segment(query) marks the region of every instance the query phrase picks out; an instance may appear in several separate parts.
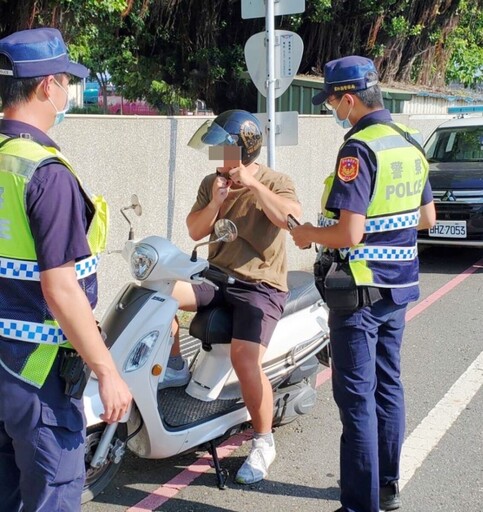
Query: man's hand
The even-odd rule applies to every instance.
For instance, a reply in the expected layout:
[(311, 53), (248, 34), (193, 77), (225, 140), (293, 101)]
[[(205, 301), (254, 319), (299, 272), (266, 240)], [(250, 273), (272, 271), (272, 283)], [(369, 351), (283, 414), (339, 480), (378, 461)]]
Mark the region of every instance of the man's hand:
[(240, 165), (230, 170), (229, 173), (230, 177), (235, 185), (242, 187), (246, 187), (249, 188), (253, 185), (257, 183), (258, 181), (251, 172), (250, 173), (244, 165), (240, 163)]
[(106, 423), (110, 424), (119, 421), (125, 415), (132, 400), (132, 396), (126, 384), (116, 371), (99, 377), (99, 391), (101, 400), (104, 407), (104, 413), (100, 416)]
[(310, 223), (304, 223), (306, 224), (296, 226), (291, 229), (290, 234), (292, 237), (294, 242), (300, 249), (304, 249), (309, 247), (313, 241), (312, 236), (314, 235), (312, 230), (314, 226)]
[(229, 194), (230, 188), (232, 184), (232, 180), (226, 177), (219, 174), (215, 179), (213, 183), (212, 190), (212, 200), (219, 208)]

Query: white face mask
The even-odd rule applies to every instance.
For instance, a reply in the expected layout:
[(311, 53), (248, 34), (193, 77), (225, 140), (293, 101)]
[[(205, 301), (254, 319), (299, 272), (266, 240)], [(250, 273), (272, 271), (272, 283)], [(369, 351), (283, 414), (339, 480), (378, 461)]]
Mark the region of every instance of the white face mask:
[(342, 99), (336, 109), (332, 109), (332, 113), (336, 121), (342, 128), (347, 129), (352, 127), (352, 124), (349, 119), (350, 114), (352, 110), (353, 106), (351, 106), (351, 107), (348, 114), (346, 118), (342, 120), (338, 116), (337, 111), (342, 101)]
[(54, 108), (56, 112), (56, 116), (54, 122), (54, 126), (59, 124), (60, 123), (64, 120), (65, 116), (69, 109), (69, 105), (68, 92), (54, 77), (54, 82), (62, 89), (66, 96), (66, 102), (64, 108), (64, 109), (59, 111), (49, 96), (48, 99), (50, 103), (51, 103)]

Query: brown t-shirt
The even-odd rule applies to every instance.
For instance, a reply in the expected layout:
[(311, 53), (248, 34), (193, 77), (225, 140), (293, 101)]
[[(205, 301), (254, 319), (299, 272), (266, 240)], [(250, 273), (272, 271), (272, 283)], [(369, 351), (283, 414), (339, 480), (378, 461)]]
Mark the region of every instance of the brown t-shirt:
[[(282, 291), (287, 291), (287, 263), (285, 242), (286, 238), (286, 232), (274, 225), (265, 214), (261, 206), (257, 201), (255, 195), (247, 188), (231, 189), (219, 212), (219, 218), (225, 218), (234, 222), (238, 230), (238, 238), (232, 242), (221, 242), (209, 246), (209, 261), (213, 265), (240, 279), (251, 282), (264, 282)], [(298, 202), (293, 182), (287, 175), (274, 171), (264, 165), (260, 165), (254, 177), (275, 194), (279, 195)], [(212, 186), (217, 174), (210, 174), (204, 178), (199, 187), (197, 199), (190, 212), (198, 211), (206, 207), (212, 199)], [(209, 239), (216, 238), (213, 232)]]

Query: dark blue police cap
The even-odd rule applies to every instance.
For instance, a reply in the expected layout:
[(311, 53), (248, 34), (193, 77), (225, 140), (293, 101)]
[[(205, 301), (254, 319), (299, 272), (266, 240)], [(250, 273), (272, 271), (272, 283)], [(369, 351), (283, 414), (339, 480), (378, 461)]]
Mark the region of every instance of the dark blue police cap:
[(377, 84), (378, 80), (373, 78), (369, 80), (366, 75), (371, 72), (378, 73), (372, 60), (364, 57), (355, 56), (348, 56), (330, 61), (324, 65), (324, 89), (312, 98), (312, 104), (318, 105), (324, 102), (330, 95), (356, 92), (366, 89)]
[(88, 77), (89, 71), (85, 66), (70, 61), (64, 41), (59, 30), (52, 28), (39, 28), (16, 32), (0, 40), (0, 53), (6, 56), (11, 63), (11, 69), (0, 69), (0, 75), (7, 75), (16, 78), (32, 78), (63, 73), (73, 75), (80, 78)]

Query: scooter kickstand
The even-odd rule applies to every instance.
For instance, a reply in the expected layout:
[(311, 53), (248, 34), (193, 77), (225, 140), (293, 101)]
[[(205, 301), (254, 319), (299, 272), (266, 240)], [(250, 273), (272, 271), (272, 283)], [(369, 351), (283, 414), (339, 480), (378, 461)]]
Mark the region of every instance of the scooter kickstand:
[(226, 487), (226, 482), (229, 474), (227, 469), (221, 468), (217, 452), (217, 449), (213, 440), (208, 443), (208, 450), (212, 457), (213, 461), (213, 465), (215, 469), (217, 481), (217, 485), (220, 490), (224, 490)]

